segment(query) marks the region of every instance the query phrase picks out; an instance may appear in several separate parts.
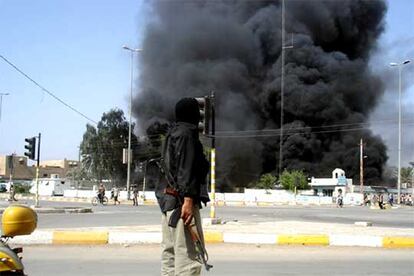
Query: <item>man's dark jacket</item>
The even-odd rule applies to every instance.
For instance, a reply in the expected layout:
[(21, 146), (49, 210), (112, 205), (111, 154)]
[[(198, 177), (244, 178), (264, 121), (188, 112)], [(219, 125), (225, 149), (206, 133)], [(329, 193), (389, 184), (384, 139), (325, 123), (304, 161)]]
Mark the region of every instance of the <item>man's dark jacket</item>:
[[(177, 187), (174, 187), (179, 193), (181, 197), (191, 197), (198, 206), (201, 207), (201, 202), (206, 204), (209, 200), (207, 189), (206, 178), (209, 168), (209, 164), (204, 155), (202, 145), (199, 140), (198, 130), (198, 126), (185, 122), (177, 122), (170, 130), (167, 135), (163, 148), (163, 158), (166, 169), (170, 172), (174, 179)], [(174, 196), (164, 193), (164, 190), (168, 185), (164, 176), (161, 180), (156, 190), (156, 195), (162, 212), (170, 211), (178, 207), (178, 201)]]

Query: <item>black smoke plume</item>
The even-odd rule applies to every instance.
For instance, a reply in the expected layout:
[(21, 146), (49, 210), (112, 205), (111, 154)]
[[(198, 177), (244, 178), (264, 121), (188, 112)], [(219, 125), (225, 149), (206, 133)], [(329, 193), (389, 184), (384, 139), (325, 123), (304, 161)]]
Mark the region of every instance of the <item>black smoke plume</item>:
[[(281, 19), (282, 1), (206, 1), (157, 1), (153, 3), (153, 18), (146, 28), (143, 44), (144, 49), (141, 66), (140, 89), (133, 106), (134, 113), (142, 129), (147, 129), (149, 121), (158, 118), (173, 120), (174, 105), (181, 97), (209, 95), (211, 90), (216, 92), (218, 182), (223, 191), (228, 187), (242, 187), (266, 172), (278, 173), (279, 157), (279, 140), (281, 97), (281, 52), (282, 46)], [(380, 138), (372, 135), (368, 128), (367, 119), (383, 92), (383, 86), (379, 78), (372, 74), (368, 66), (369, 57), (383, 28), (383, 18), (387, 8), (384, 1), (367, 0), (319, 1), (286, 1), (286, 40), (283, 45), (293, 43), (293, 48), (285, 51), (285, 63), (283, 169), (302, 169), (310, 176), (328, 176), (335, 167), (343, 168), (354, 181), (359, 180), (359, 140), (363, 137), (366, 147), (365, 179), (377, 183), (381, 178), (383, 166), (387, 160), (386, 149)], [(249, 130), (263, 130), (259, 132), (245, 132)]]

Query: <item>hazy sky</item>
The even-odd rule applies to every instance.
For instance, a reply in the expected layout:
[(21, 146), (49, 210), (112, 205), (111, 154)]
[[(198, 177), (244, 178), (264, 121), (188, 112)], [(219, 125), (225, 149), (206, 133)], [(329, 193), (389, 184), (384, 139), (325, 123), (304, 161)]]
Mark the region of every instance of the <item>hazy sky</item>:
[[(148, 13), (147, 1), (131, 0), (36, 0), (0, 0), (0, 54), (13, 63), (35, 80), (60, 98), (97, 122), (103, 113), (114, 107), (120, 107), (127, 115), (130, 84), (129, 53), (122, 49), (123, 43), (133, 47), (139, 47)], [(0, 58), (0, 93), (11, 93), (7, 96), (3, 96), (2, 113), (0, 125), (0, 155), (15, 153), (21, 156), (24, 152), (24, 139), (42, 133), (42, 159), (78, 159), (78, 146), (82, 138), (87, 120), (55, 100), (21, 75)], [(396, 118), (398, 109), (396, 103), (397, 71), (389, 68), (387, 63), (409, 58), (414, 61), (414, 0), (393, 0), (388, 3), (389, 9), (386, 18), (386, 30), (380, 40), (380, 46), (371, 63), (375, 71), (389, 79), (386, 93), (379, 108), (374, 114), (372, 120)], [(414, 119), (410, 110), (414, 110), (414, 63), (403, 70), (404, 93), (403, 97), (405, 118), (412, 125), (404, 125), (404, 138), (403, 161), (414, 160), (414, 149), (411, 145), (414, 138)], [(375, 133), (381, 134), (389, 146), (390, 163), (395, 163), (397, 153), (396, 148), (397, 124), (385, 126), (379, 122), (372, 125)]]

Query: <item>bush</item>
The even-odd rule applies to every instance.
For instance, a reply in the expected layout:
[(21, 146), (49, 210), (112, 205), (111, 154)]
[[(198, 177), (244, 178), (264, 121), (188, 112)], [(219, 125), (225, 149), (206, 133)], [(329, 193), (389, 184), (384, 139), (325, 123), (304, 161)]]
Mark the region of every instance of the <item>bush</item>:
[(268, 173), (261, 176), (258, 182), (254, 183), (252, 186), (257, 189), (267, 189), (265, 190), (273, 189), (275, 186), (277, 180), (276, 176), (271, 175), (273, 174)]
[(14, 183), (15, 188), (15, 192), (17, 193), (24, 194), (28, 194), (30, 190), (30, 185), (29, 185), (22, 183)]
[(298, 170), (295, 170), (291, 172), (289, 172), (285, 170), (282, 174), (281, 177), (281, 185), (282, 185), (284, 189), (296, 192), (296, 190), (304, 190), (309, 188), (308, 185), (307, 178), (303, 172)]

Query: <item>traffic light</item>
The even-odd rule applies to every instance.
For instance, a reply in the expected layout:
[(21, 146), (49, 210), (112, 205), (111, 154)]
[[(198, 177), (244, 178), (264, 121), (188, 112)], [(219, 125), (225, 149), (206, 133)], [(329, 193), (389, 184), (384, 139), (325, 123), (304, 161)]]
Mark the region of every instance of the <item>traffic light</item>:
[(25, 141), (28, 144), (24, 146), (27, 151), (23, 154), (26, 156), (30, 159), (33, 160), (35, 160), (36, 138), (37, 137), (33, 137), (31, 138), (26, 138)]
[(197, 98), (196, 99), (199, 105), (200, 115), (201, 115), (200, 120), (198, 127), (200, 132), (205, 135), (209, 135), (209, 128), (210, 118), (211, 104), (210, 99), (207, 95), (203, 97)]

